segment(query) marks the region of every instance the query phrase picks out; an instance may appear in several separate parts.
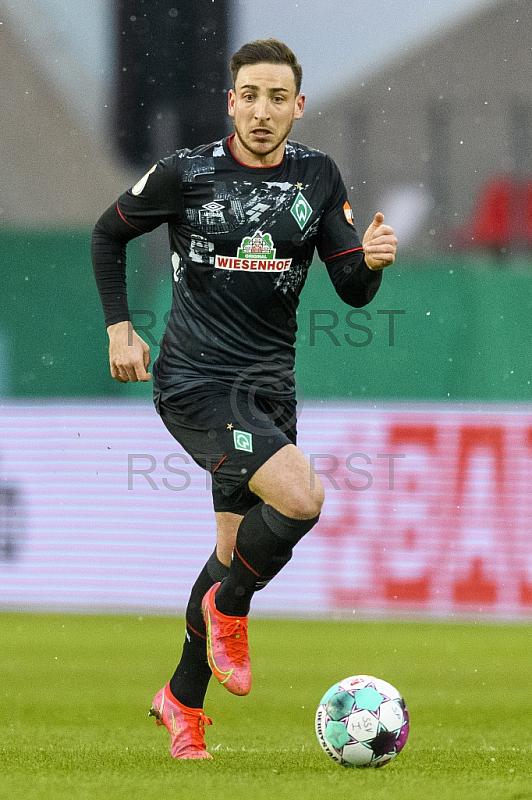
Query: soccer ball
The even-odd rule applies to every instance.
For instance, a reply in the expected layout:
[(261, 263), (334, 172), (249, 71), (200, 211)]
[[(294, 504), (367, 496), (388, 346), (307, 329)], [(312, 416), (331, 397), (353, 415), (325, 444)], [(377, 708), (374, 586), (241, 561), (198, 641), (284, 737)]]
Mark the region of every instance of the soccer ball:
[(316, 733), (321, 746), (330, 757), (345, 767), (381, 767), (393, 759), (404, 748), (409, 732), (409, 716), (404, 700), (396, 689), (384, 680), (365, 675), (358, 675), (341, 680), (329, 689), (323, 697), (318, 707), (315, 722)]

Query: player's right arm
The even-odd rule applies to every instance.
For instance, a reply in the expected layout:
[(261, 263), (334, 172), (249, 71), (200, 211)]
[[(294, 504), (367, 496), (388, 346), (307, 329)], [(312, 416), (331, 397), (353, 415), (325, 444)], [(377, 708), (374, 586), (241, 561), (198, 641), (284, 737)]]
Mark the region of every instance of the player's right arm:
[(91, 245), (91, 253), (94, 273), (102, 304), (109, 338), (109, 358), (112, 377), (120, 382), (149, 381), (152, 375), (146, 371), (150, 362), (149, 346), (133, 329), (128, 306), (126, 276), (126, 250), (128, 242), (179, 215), (180, 192), (176, 186), (175, 156), (160, 162), (131, 189), (120, 196), (117, 202), (104, 212), (94, 227)]
[(109, 208), (100, 218), (94, 227), (91, 244), (91, 251), (94, 273), (102, 304), (109, 338), (109, 362), (112, 377), (120, 382), (150, 381), (151, 376), (146, 370), (150, 362), (149, 346), (135, 332), (131, 323), (127, 297), (126, 270), (126, 243), (142, 233), (128, 225), (120, 215), (118, 203)]
[(111, 374), (114, 379), (124, 383), (151, 380), (151, 374), (147, 370), (151, 360), (149, 346), (134, 330), (131, 322), (127, 320), (108, 326), (107, 330), (109, 337), (109, 359)]

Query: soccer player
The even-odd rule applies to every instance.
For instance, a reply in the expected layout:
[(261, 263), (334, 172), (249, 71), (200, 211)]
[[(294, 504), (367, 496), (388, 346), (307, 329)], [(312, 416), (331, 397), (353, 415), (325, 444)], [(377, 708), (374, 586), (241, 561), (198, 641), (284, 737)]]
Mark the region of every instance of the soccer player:
[(212, 474), (212, 494), (217, 527), (217, 545), (192, 588), (186, 611), (186, 634), (181, 659), (169, 683), (156, 694), (150, 713), (171, 732), (171, 756), (182, 759), (209, 758), (203, 731), (210, 722), (202, 708), (211, 674), (232, 694), (247, 695), (252, 684), (246, 622), (254, 592), (263, 587), (289, 562), (294, 546), (317, 523), (324, 498), (323, 487), (296, 443), (296, 412), (294, 366), (297, 304), (316, 249), (340, 298), (357, 308), (371, 302), (381, 283), (382, 269), (394, 263), (397, 242), (394, 232), (377, 212), (360, 242), (342, 178), (331, 157), (288, 139), (294, 121), (304, 114), (305, 96), (300, 92), (302, 71), (291, 49), (274, 38), (247, 43), (231, 59), (233, 86), (228, 95), (228, 112), (234, 122), (234, 135), (163, 159), (101, 216), (94, 229), (92, 244), (93, 265), (107, 325), (111, 376), (121, 382), (149, 381), (150, 348), (132, 328), (126, 295), (126, 245), (130, 240), (167, 223), (173, 269), (173, 307), (153, 370), (155, 406), (168, 430), (197, 463)]

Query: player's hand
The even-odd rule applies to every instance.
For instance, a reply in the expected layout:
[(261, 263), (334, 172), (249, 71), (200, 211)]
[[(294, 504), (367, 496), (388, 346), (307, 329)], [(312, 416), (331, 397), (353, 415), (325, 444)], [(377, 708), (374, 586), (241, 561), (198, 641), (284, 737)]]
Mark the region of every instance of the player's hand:
[(393, 228), (384, 224), (384, 215), (377, 211), (372, 222), (366, 231), (363, 238), (363, 246), (366, 264), (370, 270), (380, 270), (394, 263), (398, 241), (395, 236)]
[(124, 321), (109, 326), (107, 330), (109, 335), (109, 358), (112, 377), (122, 383), (144, 381), (149, 381), (152, 376), (147, 371), (150, 361), (150, 350), (148, 345), (134, 330), (130, 321)]

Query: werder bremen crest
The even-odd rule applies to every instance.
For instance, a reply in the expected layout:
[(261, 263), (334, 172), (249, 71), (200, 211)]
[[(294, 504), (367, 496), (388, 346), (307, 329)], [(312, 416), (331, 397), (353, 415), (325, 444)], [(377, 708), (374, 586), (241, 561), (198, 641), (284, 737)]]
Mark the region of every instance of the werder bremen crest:
[(301, 191), (299, 191), (291, 208), (291, 212), (298, 224), (301, 230), (303, 230), (311, 216), (313, 210)]

